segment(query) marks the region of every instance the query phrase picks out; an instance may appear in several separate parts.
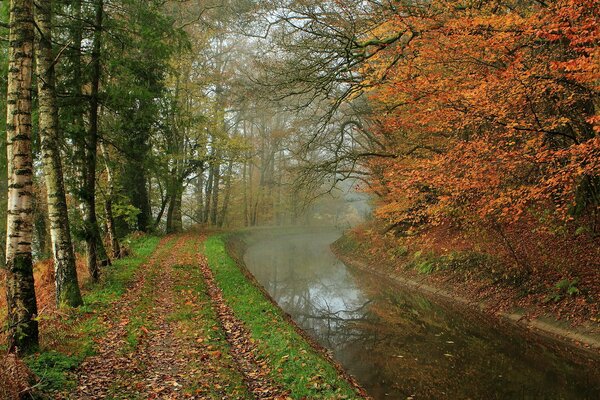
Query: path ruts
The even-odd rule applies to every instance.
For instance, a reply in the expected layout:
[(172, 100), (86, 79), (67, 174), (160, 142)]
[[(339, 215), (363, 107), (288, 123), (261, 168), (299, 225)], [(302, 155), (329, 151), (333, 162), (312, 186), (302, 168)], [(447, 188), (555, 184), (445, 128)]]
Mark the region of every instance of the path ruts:
[(289, 393), (283, 390), (274, 383), (269, 377), (270, 371), (265, 362), (260, 360), (256, 357), (257, 347), (251, 340), (250, 333), (235, 316), (232, 309), (225, 303), (221, 289), (216, 283), (212, 272), (208, 265), (206, 257), (200, 254), (199, 259), (200, 268), (207, 286), (209, 295), (222, 326), (226, 334), (227, 340), (231, 346), (231, 353), (244, 377), (244, 379), (249, 389), (257, 399), (287, 399)]
[[(226, 348), (218, 342), (219, 338), (207, 339), (206, 331), (218, 329), (217, 319), (206, 315), (206, 309), (211, 309), (211, 303), (206, 294), (196, 290), (194, 285), (203, 285), (202, 276), (198, 270), (197, 254), (203, 239), (197, 235), (183, 234), (172, 239), (163, 239), (149, 262), (138, 270), (134, 283), (121, 299), (99, 319), (106, 325), (107, 334), (96, 341), (96, 355), (86, 358), (77, 372), (79, 381), (76, 390), (64, 397), (71, 399), (248, 399), (253, 397), (244, 386), (240, 370)], [(175, 317), (184, 307), (187, 319), (185, 323), (195, 324), (196, 329), (181, 329), (182, 322)]]

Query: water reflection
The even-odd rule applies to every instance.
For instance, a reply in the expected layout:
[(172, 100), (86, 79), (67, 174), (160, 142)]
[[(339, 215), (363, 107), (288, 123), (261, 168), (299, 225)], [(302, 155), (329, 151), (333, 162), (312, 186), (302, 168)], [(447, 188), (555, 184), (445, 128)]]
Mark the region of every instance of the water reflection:
[(532, 399), (600, 399), (600, 373), (596, 364), (588, 360), (569, 362), (538, 341), (508, 334), (505, 327), (493, 326), (475, 316), (468, 317), (446, 307), (432, 302), (425, 297), (387, 284), (378, 277), (349, 269), (330, 252), (329, 245), (340, 235), (335, 231), (322, 232), (312, 231), (303, 233), (261, 232), (252, 235), (245, 257), (246, 265), (270, 294), (295, 321), (318, 341), (333, 352), (334, 356), (375, 398), (388, 399)]

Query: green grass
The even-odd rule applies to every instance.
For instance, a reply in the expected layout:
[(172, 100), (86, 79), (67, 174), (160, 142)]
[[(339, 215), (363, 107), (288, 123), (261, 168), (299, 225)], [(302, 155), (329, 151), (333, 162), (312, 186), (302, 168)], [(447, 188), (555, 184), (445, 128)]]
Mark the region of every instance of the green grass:
[(101, 282), (87, 285), (83, 294), (84, 305), (76, 309), (69, 310), (69, 315), (60, 321), (59, 325), (52, 325), (50, 329), (42, 334), (53, 336), (49, 342), (60, 343), (61, 349), (42, 347), (40, 352), (27, 357), (24, 360), (32, 371), (41, 379), (38, 388), (41, 392), (49, 392), (59, 390), (63, 391), (73, 387), (76, 383), (72, 373), (86, 357), (94, 354), (95, 350), (94, 338), (101, 336), (107, 331), (104, 326), (98, 319), (97, 315), (99, 311), (108, 307), (123, 295), (139, 267), (146, 262), (159, 243), (159, 238), (152, 236), (144, 236), (132, 240), (129, 244), (132, 250), (132, 255), (122, 259), (114, 261), (112, 265), (104, 269)]
[(332, 399), (361, 398), (346, 380), (342, 378), (331, 364), (311, 347), (294, 329), (285, 319), (281, 310), (272, 304), (244, 275), (234, 261), (226, 252), (223, 235), (210, 236), (205, 243), (205, 252), (217, 283), (222, 289), (225, 300), (232, 308), (236, 316), (246, 325), (257, 344), (260, 358), (265, 359), (271, 367), (272, 378), (283, 387), (291, 390), (291, 396), (296, 399), (306, 398), (315, 399)]
[(36, 375), (42, 384), (41, 389), (45, 391), (59, 390), (67, 388), (73, 387), (75, 383), (69, 375), (69, 371), (75, 370), (82, 360), (78, 357), (51, 350), (42, 352), (38, 355), (29, 357), (26, 360), (29, 367)]
[(160, 238), (153, 236), (145, 236), (131, 241), (130, 245), (134, 255), (113, 262), (112, 266), (108, 267), (104, 270), (104, 276), (100, 283), (94, 284), (85, 288), (90, 290), (84, 296), (84, 305), (80, 310), (85, 311), (109, 304), (119, 298), (127, 290), (127, 285), (132, 279), (139, 266), (147, 260), (158, 244)]
[[(249, 399), (254, 398), (247, 390), (230, 354), (228, 342), (222, 329), (215, 329), (219, 324), (218, 318), (211, 304), (201, 272), (197, 265), (178, 265), (173, 267), (175, 283), (174, 292), (175, 306), (172, 312), (167, 316), (167, 320), (177, 323), (176, 335), (189, 340), (201, 340), (206, 347), (220, 353), (222, 357), (210, 360), (213, 364), (209, 373), (204, 374), (203, 379), (208, 379), (205, 384), (197, 387), (187, 387), (183, 389), (185, 393), (191, 396), (201, 394), (202, 398), (219, 399), (223, 397), (241, 399)], [(202, 370), (203, 366), (193, 364), (189, 367), (193, 370)], [(193, 305), (188, 303), (193, 298)], [(199, 380), (198, 385), (204, 382)]]

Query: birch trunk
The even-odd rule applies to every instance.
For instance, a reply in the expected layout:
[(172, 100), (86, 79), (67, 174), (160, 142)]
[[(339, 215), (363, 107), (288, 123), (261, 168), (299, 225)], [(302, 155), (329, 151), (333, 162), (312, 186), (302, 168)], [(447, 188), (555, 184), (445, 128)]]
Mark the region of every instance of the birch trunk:
[(31, 143), (32, 71), (33, 47), (34, 43), (33, 0), (11, 0), (10, 7), (9, 61), (7, 101), (7, 140), (8, 186), (6, 261), (6, 286), (9, 334), (8, 341), (9, 350), (31, 351), (38, 346), (38, 323), (35, 319), (37, 311), (33, 272), (32, 251), (31, 245), (33, 230), (32, 190), (33, 162)]
[(78, 283), (75, 258), (70, 232), (67, 206), (64, 185), (62, 164), (59, 150), (58, 117), (58, 111), (55, 87), (54, 57), (52, 49), (51, 33), (52, 15), (52, 0), (46, 0), (40, 2), (36, 10), (36, 23), (40, 33), (37, 45), (37, 65), (39, 108), (39, 125), (43, 166), (47, 194), (48, 216), (50, 223), (50, 230), (52, 253), (54, 261), (56, 292), (56, 302), (59, 307), (65, 306), (74, 307), (82, 305), (82, 299)]

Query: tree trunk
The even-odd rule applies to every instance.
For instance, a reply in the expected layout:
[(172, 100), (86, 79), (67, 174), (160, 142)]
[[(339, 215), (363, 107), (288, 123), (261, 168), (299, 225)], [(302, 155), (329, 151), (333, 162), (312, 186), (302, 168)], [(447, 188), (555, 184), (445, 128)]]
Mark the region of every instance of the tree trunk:
[(213, 226), (217, 225), (218, 204), (219, 196), (220, 170), (220, 163), (215, 160), (213, 175), (212, 193), (211, 208), (210, 217), (210, 221)]
[(182, 211), (182, 201), (183, 189), (180, 184), (175, 192), (174, 201), (174, 206), (172, 214), (172, 226), (173, 232), (183, 232)]
[(142, 232), (147, 232), (153, 228), (153, 222), (149, 198), (147, 177), (144, 164), (145, 155), (147, 151), (145, 141), (138, 138), (134, 138), (129, 142), (128, 146), (140, 152), (136, 155), (136, 159), (128, 160), (125, 166), (125, 172), (121, 177), (123, 184), (129, 195), (132, 205), (140, 211), (137, 217), (137, 229)]
[(54, 56), (52, 49), (52, 1), (44, 1), (36, 9), (36, 21), (39, 31), (39, 39), (37, 43), (37, 63), (39, 110), (39, 127), (43, 165), (47, 196), (48, 215), (50, 226), (55, 275), (56, 293), (56, 302), (58, 307), (66, 306), (75, 307), (83, 303), (78, 283), (74, 250), (71, 238), (67, 204), (64, 186), (62, 163), (59, 148), (58, 110), (55, 86)]
[(35, 319), (37, 311), (33, 272), (32, 251), (31, 245), (32, 239), (33, 212), (32, 208), (33, 162), (31, 143), (31, 120), (32, 64), (34, 39), (33, 0), (11, 0), (10, 7), (9, 62), (7, 106), (7, 139), (8, 185), (6, 262), (6, 288), (8, 311), (8, 323), (9, 331), (8, 344), (9, 350), (31, 351), (38, 346), (38, 323)]
[(167, 194), (163, 200), (161, 206), (161, 207), (154, 223), (154, 229), (156, 229), (160, 223), (163, 215), (168, 203), (170, 203), (170, 198), (168, 194)]
[(248, 227), (248, 195), (247, 168), (247, 160), (244, 160), (243, 165), (242, 179), (243, 199), (243, 213), (244, 227)]
[(48, 210), (42, 198), (45, 196), (45, 190), (34, 183), (33, 200), (34, 232), (32, 246), (32, 252), (35, 258), (43, 259), (49, 257), (52, 246), (50, 239), (49, 220), (47, 220)]
[(219, 227), (221, 227), (224, 225), (228, 210), (229, 203), (230, 199), (232, 178), (233, 168), (233, 159), (228, 162), (224, 192), (224, 196), (223, 203), (218, 223)]
[(166, 233), (169, 234), (174, 232), (173, 227), (173, 219), (175, 204), (176, 203), (175, 196), (171, 195), (168, 196), (169, 200), (169, 205), (167, 210), (166, 223)]
[(196, 208), (195, 217), (196, 221), (202, 221), (203, 207), (204, 200), (203, 197), (203, 188), (204, 184), (203, 180), (204, 176), (202, 170), (196, 179), (195, 191), (196, 201)]
[(99, 277), (98, 260), (102, 266), (110, 263), (102, 241), (96, 215), (96, 198), (95, 194), (96, 184), (97, 151), (98, 141), (98, 120), (99, 102), (98, 98), (100, 75), (100, 64), (101, 30), (103, 18), (103, 0), (97, 0), (95, 22), (94, 37), (92, 49), (92, 68), (90, 102), (89, 127), (85, 142), (85, 159), (82, 204), (85, 234), (87, 260), (87, 266), (93, 281), (97, 281)]
[[(209, 220), (211, 201), (212, 197), (213, 183), (214, 179), (213, 178), (214, 169), (213, 167), (214, 159), (210, 164), (208, 178), (206, 183), (204, 213), (202, 221), (207, 224)], [(211, 158), (214, 158), (214, 146), (211, 152)]]
[(104, 160), (107, 175), (108, 193), (105, 203), (106, 222), (107, 230), (112, 251), (112, 256), (115, 260), (121, 257), (121, 247), (116, 232), (116, 228), (112, 208), (112, 204), (114, 197), (114, 182), (111, 169), (109, 163), (110, 163), (108, 151), (102, 142), (100, 145)]
[[(167, 196), (169, 199), (169, 204), (167, 212), (166, 233), (182, 232), (182, 222), (181, 205), (183, 188), (182, 187), (182, 182), (178, 179), (171, 178), (167, 187)], [(171, 176), (177, 176), (177, 169), (171, 171)]]

